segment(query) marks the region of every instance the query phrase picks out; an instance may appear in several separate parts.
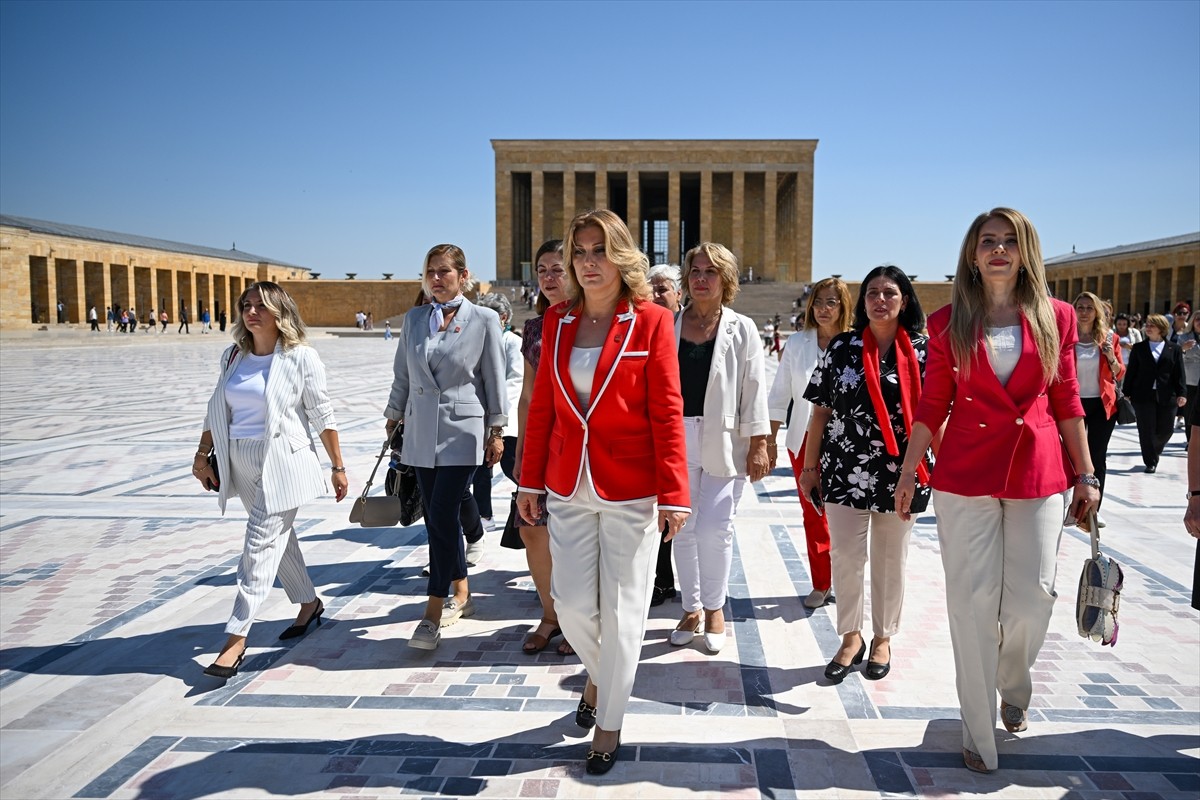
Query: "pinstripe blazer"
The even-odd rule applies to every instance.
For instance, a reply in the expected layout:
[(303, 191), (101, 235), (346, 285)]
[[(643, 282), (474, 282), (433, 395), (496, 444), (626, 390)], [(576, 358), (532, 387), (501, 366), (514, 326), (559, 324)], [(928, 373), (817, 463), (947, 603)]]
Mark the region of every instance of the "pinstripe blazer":
[[(268, 445), (262, 472), (262, 482), (266, 511), (273, 514), (296, 508), (326, 493), (328, 485), (318, 457), (313, 434), (329, 429), (337, 430), (327, 389), (324, 367), (315, 349), (305, 344), (286, 350), (277, 342), (266, 386), (266, 434)], [(227, 500), (234, 493), (230, 477), (229, 436), (230, 410), (225, 399), (225, 385), (242, 360), (242, 352), (234, 345), (223, 352), (220, 364), (223, 371), (207, 407), (205, 429), (211, 431), (221, 477), (217, 500), (223, 514)]]
[(502, 329), (496, 312), (464, 300), (437, 348), (430, 350), (429, 319), (433, 310), (431, 304), (414, 308), (406, 314), (399, 339), (394, 364), (394, 380), (385, 412), (386, 418), (406, 421), (402, 456), (403, 464), (426, 468), (457, 465), (477, 465), (482, 463), (486, 427), (507, 425), (508, 405), (505, 380), (505, 357), (501, 340)]

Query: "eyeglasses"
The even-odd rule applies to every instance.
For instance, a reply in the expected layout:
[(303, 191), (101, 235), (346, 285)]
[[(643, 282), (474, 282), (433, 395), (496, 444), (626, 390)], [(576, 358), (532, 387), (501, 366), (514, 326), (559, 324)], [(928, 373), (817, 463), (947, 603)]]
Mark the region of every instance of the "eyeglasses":
[(813, 303), (813, 309), (823, 308), (828, 309), (835, 309), (841, 307), (841, 301), (835, 299), (825, 301), (815, 300)]

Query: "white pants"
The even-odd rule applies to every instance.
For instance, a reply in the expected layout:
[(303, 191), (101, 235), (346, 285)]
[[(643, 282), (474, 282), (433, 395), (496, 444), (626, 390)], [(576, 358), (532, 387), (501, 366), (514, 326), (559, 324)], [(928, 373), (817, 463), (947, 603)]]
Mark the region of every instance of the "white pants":
[(672, 541), (676, 570), (680, 585), (683, 610), (690, 613), (705, 609), (712, 611), (722, 609), (725, 603), (732, 560), (734, 526), (732, 522), (746, 482), (742, 477), (722, 478), (707, 473), (700, 467), (703, 439), (702, 429), (703, 417), (685, 417), (685, 428), (691, 503), (691, 513), (684, 526)]
[(597, 723), (603, 730), (619, 730), (632, 690), (644, 636), (660, 536), (657, 524), (657, 505), (653, 500), (615, 506), (598, 500), (590, 487), (590, 476), (585, 469), (576, 495), (568, 502), (549, 496), (547, 500), (552, 567), (551, 590), (560, 626), (598, 690)]
[(1066, 507), (1066, 494), (1028, 500), (1005, 500), (989, 497), (968, 497), (935, 490), (933, 498), (946, 581), (947, 604), (963, 726), (963, 746), (979, 754), (988, 768), (996, 769), (998, 756), (995, 740), (996, 692), (1007, 703), (1027, 710), (1033, 693), (1030, 671), (1043, 644), (1055, 601), (1056, 561)]
[(232, 614), (225, 630), (227, 634), (246, 636), (260, 607), (267, 596), (277, 574), (290, 600), (294, 603), (306, 603), (316, 599), (316, 590), (308, 575), (293, 525), (298, 509), (292, 509), (274, 515), (265, 511), (261, 473), (268, 441), (255, 439), (235, 439), (229, 444), (233, 486), (248, 514), (245, 542), (237, 573), (237, 593)]
[(865, 567), (868, 560), (868, 536), (871, 565), (872, 629), (875, 638), (890, 638), (898, 632), (905, 591), (905, 575), (907, 551), (914, 520), (905, 521), (896, 514), (862, 510), (838, 504), (826, 504), (825, 511), (828, 518), (831, 547), (832, 588), (837, 597), (837, 632), (842, 635), (864, 629)]

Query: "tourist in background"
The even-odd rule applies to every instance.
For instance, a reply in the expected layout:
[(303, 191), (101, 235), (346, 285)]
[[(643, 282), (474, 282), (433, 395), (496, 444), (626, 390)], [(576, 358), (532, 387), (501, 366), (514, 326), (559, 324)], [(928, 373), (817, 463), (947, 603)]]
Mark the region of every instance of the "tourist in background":
[[(873, 268), (861, 282), (851, 331), (833, 337), (814, 372), (804, 396), (812, 404), (800, 484), (802, 494), (819, 499), (828, 518), (831, 547), (832, 586), (838, 598), (835, 608), (841, 646), (826, 668), (825, 677), (837, 685), (867, 656), (865, 676), (878, 681), (890, 673), (892, 654), (889, 641), (898, 633), (905, 592), (905, 565), (913, 519), (896, 513), (893, 497), (900, 463), (907, 451), (916, 405), (921, 396), (926, 353), (925, 316), (910, 280), (900, 268), (889, 265)], [(868, 559), (871, 566), (872, 623), (873, 637), (869, 650), (862, 635), (865, 596), (864, 573)], [(913, 500), (913, 511), (923, 511), (928, 501), (926, 443), (916, 451), (923, 483)]]
[(490, 467), (501, 459), (504, 445), (502, 435), (508, 414), (500, 323), (495, 311), (474, 305), (462, 295), (475, 284), (462, 249), (452, 244), (438, 244), (426, 254), (423, 270), (423, 289), (432, 302), (407, 311), (396, 348), (393, 383), (385, 411), (387, 436), (390, 441), (397, 423), (405, 423), (401, 462), (415, 468), (428, 533), (430, 561), (426, 608), (409, 642), (410, 646), (431, 651), (440, 644), (441, 628), (475, 613), (467, 578), (467, 564), (460, 512), (471, 481), (480, 463)]
[[(1186, 390), (1186, 404), (1184, 408), (1184, 418), (1190, 422), (1200, 388), (1200, 339), (1200, 310), (1191, 314), (1188, 325), (1188, 330), (1179, 336), (1179, 343), (1182, 353)], [(1185, 437), (1190, 443), (1191, 427), (1190, 423), (1185, 428)]]
[(1131, 326), (1129, 316), (1123, 312), (1116, 314), (1114, 322), (1114, 332), (1120, 344), (1120, 354), (1123, 365), (1128, 366), (1129, 353), (1132, 345), (1141, 340), (1141, 334)]
[[(563, 264), (563, 240), (555, 239), (541, 243), (534, 260), (538, 287), (536, 304), (537, 316), (526, 321), (522, 334), (522, 353), (525, 360), (522, 389), (518, 407), (518, 436), (514, 471), (519, 485), (523, 458), (525, 426), (533, 396), (535, 379), (541, 358), (544, 315), (549, 308), (566, 300), (566, 270)], [(542, 609), (540, 621), (524, 640), (522, 648), (525, 653), (536, 654), (545, 649), (553, 639), (562, 634), (551, 590), (552, 561), (544, 496), (539, 496), (536, 518), (528, 522), (518, 513), (517, 524), (531, 575)], [(569, 655), (575, 652), (565, 636), (556, 648), (560, 655)], [(530, 288), (526, 296), (533, 297), (534, 291)]]
[[(235, 344), (221, 353), (220, 378), (208, 404), (204, 428), (191, 472), (206, 489), (216, 489), (222, 514), (231, 495), (237, 494), (249, 516), (242, 555), (237, 572), (237, 592), (233, 612), (226, 626), (227, 641), (206, 674), (226, 679), (236, 675), (246, 653), (246, 638), (257, 612), (278, 577), (292, 603), (301, 604), (295, 622), (278, 636), (282, 640), (304, 635), (315, 620), (319, 625), (324, 608), (309, 577), (293, 524), (300, 506), (324, 494), (327, 486), (312, 438), (316, 431), (330, 460), (336, 501), (343, 499), (349, 489), (335, 420), (327, 391), (323, 364), (315, 349), (307, 344), (306, 329), (294, 300), (277, 284), (263, 281), (250, 284), (237, 300), (241, 313), (232, 328)], [(208, 456), (215, 451), (219, 476), (209, 465)]]
[[(651, 268), (648, 275), (654, 302), (677, 316), (680, 310), (682, 297), (681, 274), (678, 266), (669, 264), (660, 264)], [(667, 600), (676, 597), (675, 578), (672, 563), (672, 542), (665, 538), (665, 533), (659, 547), (650, 605), (654, 607), (661, 605)]]
[(1191, 314), (1191, 309), (1188, 303), (1180, 300), (1173, 308), (1171, 317), (1168, 321), (1170, 325), (1170, 331), (1164, 338), (1174, 344), (1179, 344), (1181, 336), (1187, 333), (1189, 329), (1189, 322)]
[(1089, 451), (1095, 474), (1099, 480), (1100, 498), (1096, 506), (1098, 526), (1105, 525), (1099, 514), (1100, 505), (1103, 501), (1108, 447), (1117, 417), (1116, 385), (1125, 375), (1125, 367), (1121, 357), (1119, 337), (1109, 330), (1105, 318), (1099, 311), (1102, 307), (1100, 299), (1092, 292), (1083, 292), (1074, 301), (1077, 323), (1078, 341), (1075, 346), (1075, 363)]
[(88, 314), (89, 325), (92, 332), (99, 332), (98, 313), (96, 308), (94, 305), (90, 307)]
[(575, 216), (567, 230), (568, 301), (546, 313), (543, 337), (544, 368), (538, 372), (526, 427), (518, 505), (523, 518), (532, 523), (540, 517), (539, 495), (547, 495), (553, 561), (552, 588), (560, 624), (584, 665), (589, 678), (575, 716), (578, 725), (595, 729), (585, 765), (590, 774), (606, 773), (618, 759), (621, 729), (640, 655), (660, 530), (676, 535), (690, 512), (677, 355), (671, 313), (649, 301), (648, 264), (623, 221), (610, 210), (596, 210)]
[(165, 309), (161, 311), (160, 317), (161, 327), (160, 333), (164, 333), (169, 323), (169, 319), (168, 314)]
[(1160, 457), (1173, 432), (1175, 415), (1178, 409), (1187, 403), (1187, 395), (1183, 367), (1183, 352), (1180, 346), (1166, 340), (1171, 330), (1171, 324), (1164, 315), (1150, 314), (1144, 322), (1145, 341), (1135, 344), (1132, 348), (1123, 386), (1124, 393), (1130, 398), (1135, 410), (1141, 455), (1147, 474), (1156, 472)]
[(775, 468), (777, 460), (777, 433), (783, 422), (789, 422), (785, 445), (791, 464), (799, 495), (813, 589), (803, 600), (804, 607), (814, 609), (825, 605), (832, 596), (829, 529), (827, 517), (814, 506), (812, 500), (802, 489), (800, 479), (806, 453), (807, 431), (812, 405), (803, 397), (813, 372), (834, 337), (849, 330), (853, 305), (848, 286), (841, 278), (827, 278), (817, 282), (808, 296), (801, 331), (790, 336), (768, 397), (768, 406), (772, 429), (767, 447), (771, 470)]
[(770, 428), (767, 406), (764, 357), (758, 343), (755, 321), (728, 308), (739, 292), (737, 258), (722, 244), (704, 242), (688, 251), (684, 259), (684, 293), (689, 302), (675, 321), (692, 514), (674, 539), (674, 555), (681, 588), (683, 615), (669, 639), (672, 646), (686, 646), (703, 627), (703, 640), (708, 653), (719, 653), (727, 639), (724, 612), (733, 552), (734, 518), (748, 476), (751, 482), (763, 479), (770, 470), (766, 444)]
[[(998, 207), (975, 218), (963, 241), (953, 285), (952, 303), (930, 316), (926, 378), (907, 454), (900, 469), (895, 504), (901, 516), (916, 513), (923, 488), (915, 482), (923, 450), (946, 425), (932, 479), (963, 730), (963, 761), (969, 770), (988, 773), (997, 767), (995, 729), (997, 689), (1000, 695), (1002, 721), (1009, 732), (1025, 731), (1033, 687), (1030, 672), (1044, 639), (1054, 605), (1057, 555), (1065, 514), (1080, 521), (1099, 501), (1099, 482), (1091, 466), (1075, 369), (1076, 320), (1072, 307), (1049, 296), (1037, 232), (1023, 213)], [(1064, 492), (1075, 485), (1069, 507)]]

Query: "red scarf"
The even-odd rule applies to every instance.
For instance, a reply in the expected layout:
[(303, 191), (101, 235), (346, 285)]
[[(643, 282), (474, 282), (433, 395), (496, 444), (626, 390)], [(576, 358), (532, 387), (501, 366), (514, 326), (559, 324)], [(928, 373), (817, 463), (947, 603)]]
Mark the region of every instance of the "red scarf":
[[(911, 437), (915, 405), (920, 398), (922, 385), (918, 359), (907, 331), (899, 326), (894, 342), (901, 409), (907, 436)], [(893, 457), (899, 456), (900, 452), (881, 390), (880, 377), (880, 356), (877, 342), (869, 325), (863, 332), (863, 363), (867, 387), (887, 451)], [(923, 455), (917, 467), (917, 476), (920, 484), (927, 485), (930, 477)]]

